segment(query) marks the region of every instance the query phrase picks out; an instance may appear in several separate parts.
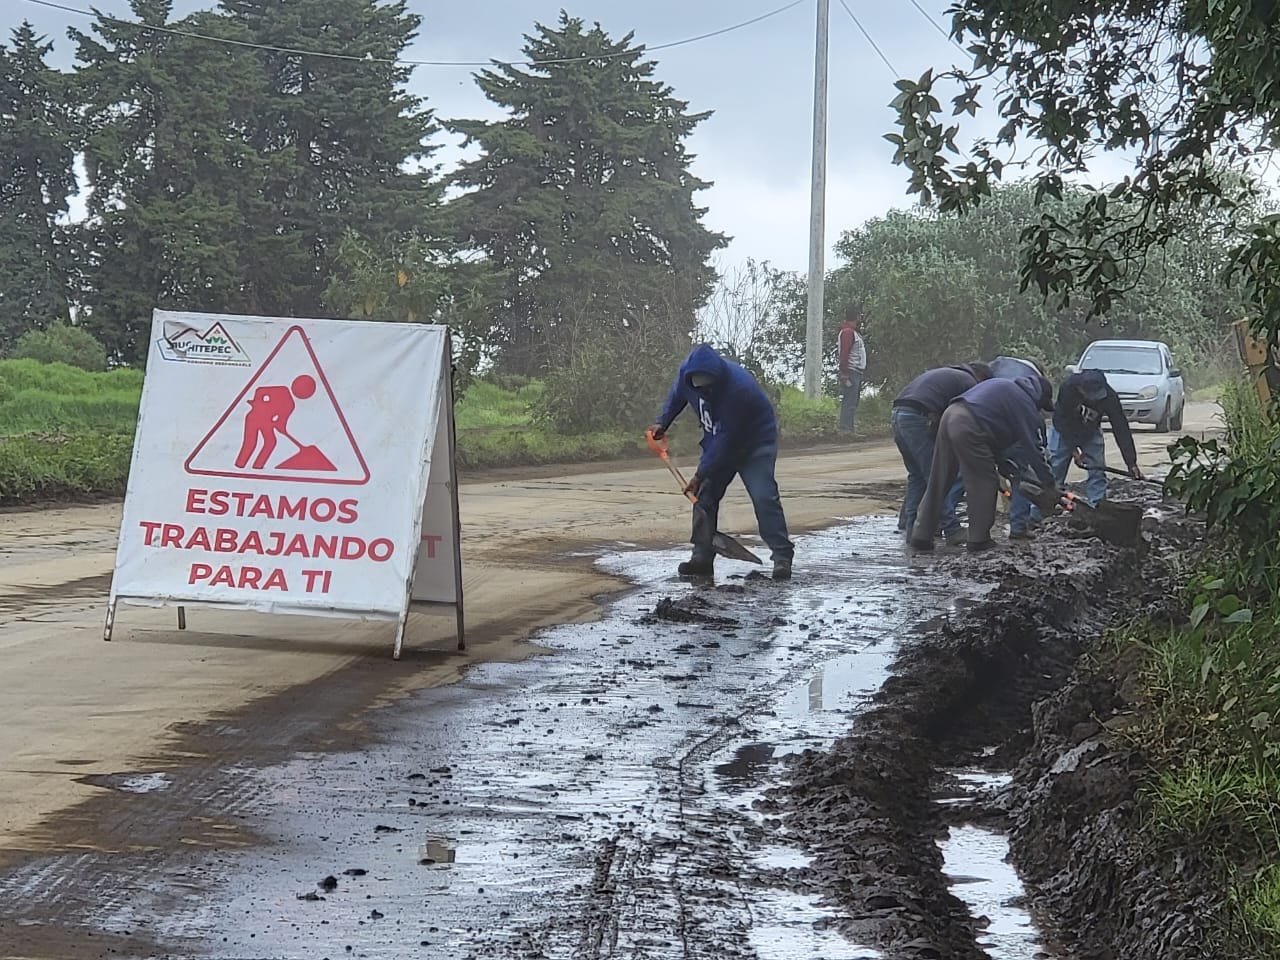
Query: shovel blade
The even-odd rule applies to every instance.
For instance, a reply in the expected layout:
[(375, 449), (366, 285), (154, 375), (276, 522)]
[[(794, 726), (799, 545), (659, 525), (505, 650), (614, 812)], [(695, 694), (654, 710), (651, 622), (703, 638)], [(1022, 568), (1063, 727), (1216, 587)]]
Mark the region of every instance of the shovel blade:
[(715, 532), (713, 539), (713, 546), (717, 554), (727, 558), (760, 565), (764, 562), (755, 554), (730, 535), (720, 532)]

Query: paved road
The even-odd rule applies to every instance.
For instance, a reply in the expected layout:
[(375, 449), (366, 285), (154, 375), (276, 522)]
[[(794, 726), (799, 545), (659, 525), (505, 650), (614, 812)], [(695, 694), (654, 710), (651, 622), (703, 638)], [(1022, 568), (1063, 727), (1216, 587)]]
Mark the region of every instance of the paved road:
[[(76, 804), (102, 794), (101, 779), (121, 770), (162, 766), (188, 726), (212, 718), (241, 716), (253, 704), (266, 742), (286, 750), (278, 720), (306, 715), (319, 688), (331, 699), (324, 723), (337, 711), (354, 723), (369, 709), (419, 687), (449, 683), (471, 662), (517, 660), (537, 649), (522, 641), (541, 626), (592, 617), (595, 597), (619, 584), (592, 566), (590, 551), (604, 545), (670, 545), (687, 537), (687, 508), (666, 472), (646, 461), (596, 472), (483, 480), (462, 485), (465, 580), (471, 648), (464, 656), (453, 652), (446, 618), (414, 617), (405, 661), (390, 661), (391, 627), (379, 625), (201, 611), (191, 613), (187, 632), (176, 632), (169, 612), (122, 607), (113, 644), (99, 640), (120, 514), (117, 504), (0, 514), (0, 677), (6, 708), (0, 746), (0, 862), (54, 850), (96, 848), (105, 842), (93, 824), (76, 821)], [(796, 530), (819, 528), (838, 518), (895, 509), (903, 468), (891, 443), (786, 457), (778, 469), (789, 519)], [(748, 533), (755, 525), (745, 494), (736, 486), (722, 515), (723, 528)], [(1185, 429), (1194, 435), (1218, 428), (1215, 404), (1188, 404)], [(1170, 437), (1141, 430), (1138, 442), (1144, 464), (1159, 465)], [(797, 577), (804, 577), (804, 557), (797, 558)]]

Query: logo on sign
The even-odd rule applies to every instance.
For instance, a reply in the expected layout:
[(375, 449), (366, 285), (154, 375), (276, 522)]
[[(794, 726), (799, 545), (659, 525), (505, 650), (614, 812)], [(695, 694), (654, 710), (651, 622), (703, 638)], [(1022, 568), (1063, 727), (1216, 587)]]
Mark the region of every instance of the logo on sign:
[(262, 480), (358, 485), (367, 483), (371, 474), (327, 377), (303, 328), (293, 325), (184, 463), (189, 474)]
[(243, 366), (251, 365), (250, 357), (227, 331), (221, 322), (217, 322), (202, 333), (194, 327), (178, 324), (166, 324), (165, 336), (158, 342), (160, 354), (167, 361)]

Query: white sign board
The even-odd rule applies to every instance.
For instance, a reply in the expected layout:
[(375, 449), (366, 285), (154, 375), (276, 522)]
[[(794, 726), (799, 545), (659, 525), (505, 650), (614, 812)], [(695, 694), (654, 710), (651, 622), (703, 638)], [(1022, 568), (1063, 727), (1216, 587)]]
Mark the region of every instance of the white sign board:
[(460, 644), (462, 603), (449, 334), (445, 326), (227, 316), (156, 311), (108, 610), (106, 638), (110, 638), (117, 603), (212, 605), (257, 611), (399, 621), (394, 652), (399, 656), (410, 600), (457, 606)]

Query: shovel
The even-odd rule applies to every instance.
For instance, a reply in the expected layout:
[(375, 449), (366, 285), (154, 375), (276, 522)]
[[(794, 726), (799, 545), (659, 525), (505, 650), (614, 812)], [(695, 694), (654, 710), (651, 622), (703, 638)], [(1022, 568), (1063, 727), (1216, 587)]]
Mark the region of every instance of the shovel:
[[(764, 563), (760, 558), (730, 535), (716, 531), (712, 540), (715, 553), (728, 558), (756, 564)], [(650, 449), (661, 458), (678, 483), (683, 493), (687, 485), (686, 479), (670, 459), (666, 438), (659, 440), (654, 437), (652, 431), (648, 430), (646, 435)], [(695, 495), (685, 492), (685, 496), (694, 504), (698, 503)]]
[(1064, 493), (1064, 501), (1070, 513), (1092, 528), (1101, 539), (1118, 546), (1133, 546), (1141, 540), (1141, 525), (1143, 513), (1141, 506), (1132, 503), (1104, 500), (1093, 506), (1073, 493)]
[[(1126, 470), (1107, 466), (1103, 466), (1102, 469), (1104, 472), (1133, 479), (1132, 475)], [(1145, 477), (1143, 477), (1142, 482), (1162, 487), (1162, 489), (1164, 485), (1163, 481)]]

